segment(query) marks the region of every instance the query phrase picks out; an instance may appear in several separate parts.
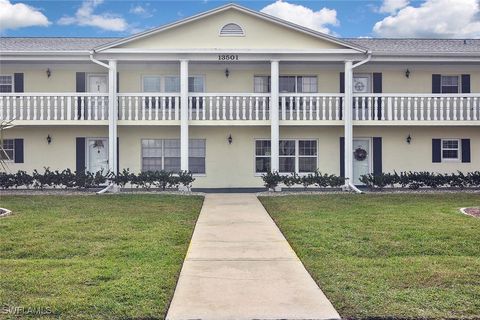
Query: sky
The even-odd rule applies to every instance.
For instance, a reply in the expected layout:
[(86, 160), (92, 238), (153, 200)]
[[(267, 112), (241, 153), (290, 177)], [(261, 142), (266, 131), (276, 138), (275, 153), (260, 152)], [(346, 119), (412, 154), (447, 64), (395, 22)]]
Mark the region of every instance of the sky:
[[(315, 0), (305, 1), (285, 0), (251, 1), (235, 1), (237, 4), (281, 18), (330, 35), (346, 38), (363, 37), (410, 38), (480, 38), (480, 0), (333, 0), (325, 1)], [(193, 1), (182, 0), (178, 1), (154, 0), (141, 1), (113, 0), (74, 0), (62, 1), (48, 0), (26, 1), (0, 0), (0, 35), (16, 37), (64, 36), (69, 37), (124, 37), (218, 7), (232, 1), (201, 0)]]

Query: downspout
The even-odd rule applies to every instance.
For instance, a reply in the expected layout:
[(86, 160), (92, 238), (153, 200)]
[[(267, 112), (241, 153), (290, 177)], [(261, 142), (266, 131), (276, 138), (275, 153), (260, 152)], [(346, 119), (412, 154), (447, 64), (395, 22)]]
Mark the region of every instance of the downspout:
[[(353, 69), (354, 69), (370, 61), (372, 56), (372, 53), (370, 50), (366, 51), (367, 57), (367, 58), (357, 63), (352, 65), (350, 71), (353, 76)], [(363, 192), (357, 188), (349, 178), (347, 178), (346, 187), (352, 191), (362, 194)], [(353, 125), (351, 121), (350, 124), (350, 128), (353, 132)], [(347, 171), (353, 173), (353, 168), (351, 168)], [(352, 88), (347, 89), (352, 91)], [(348, 120), (352, 121), (352, 118)], [(350, 161), (348, 161), (348, 162), (350, 166)], [(351, 153), (351, 150), (348, 152)], [(353, 95), (352, 93), (352, 97), (353, 99)]]
[[(93, 56), (95, 52), (93, 49), (90, 53), (90, 60), (94, 63), (106, 68), (110, 71), (113, 68), (108, 64), (104, 63), (94, 58)], [(96, 194), (102, 194), (110, 191), (114, 192), (118, 192), (119, 191), (115, 188), (115, 184), (114, 182), (110, 182), (105, 188), (97, 192)]]
[(90, 53), (90, 60), (95, 63), (106, 68), (110, 70), (112, 68), (107, 64), (102, 62), (94, 58), (93, 56), (95, 52), (93, 49)]

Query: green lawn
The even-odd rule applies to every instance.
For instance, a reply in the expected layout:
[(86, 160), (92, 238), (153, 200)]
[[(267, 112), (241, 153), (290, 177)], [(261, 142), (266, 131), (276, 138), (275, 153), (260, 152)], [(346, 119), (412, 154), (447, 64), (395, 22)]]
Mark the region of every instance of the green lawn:
[(480, 219), (459, 214), (458, 208), (465, 206), (480, 206), (480, 195), (458, 193), (435, 195), (333, 195), (307, 196), (262, 197), (261, 200), (311, 274), (344, 318), (431, 318), (435, 319), (456, 318), (480, 318)]
[[(0, 308), (13, 307), (39, 309), (46, 313), (51, 310), (54, 316), (63, 319), (160, 319), (164, 317), (172, 296), (185, 254), (203, 201), (203, 197), (192, 197), (152, 195), (105, 195), (96, 196), (0, 196), (0, 206), (12, 209), (15, 215), (0, 219)], [(0, 318), (7, 316), (0, 310)]]

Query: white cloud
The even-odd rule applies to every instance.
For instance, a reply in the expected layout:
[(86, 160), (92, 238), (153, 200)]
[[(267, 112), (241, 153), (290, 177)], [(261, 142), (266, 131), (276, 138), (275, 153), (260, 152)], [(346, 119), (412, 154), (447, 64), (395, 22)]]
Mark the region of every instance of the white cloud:
[(325, 33), (331, 34), (333, 32), (326, 26), (329, 25), (335, 26), (339, 25), (339, 21), (337, 19), (337, 13), (335, 9), (323, 8), (320, 10), (316, 11), (301, 5), (293, 4), (279, 0), (277, 1), (261, 9), (261, 12), (286, 20), (305, 27)]
[(380, 13), (388, 13), (393, 14), (395, 13), (399, 10), (409, 5), (409, 0), (383, 0), (383, 2), (379, 10)]
[(146, 13), (145, 7), (144, 9), (141, 5), (137, 5), (137, 6), (131, 8), (129, 12), (134, 14), (141, 15)]
[(59, 25), (67, 25), (76, 24), (80, 26), (87, 26), (96, 27), (100, 28), (104, 30), (115, 31), (125, 31), (129, 27), (127, 21), (119, 15), (108, 13), (94, 14), (94, 9), (104, 1), (102, 0), (85, 0), (77, 11), (76, 10), (75, 16), (65, 16), (58, 20)]
[(48, 26), (50, 23), (47, 17), (36, 8), (27, 5), (22, 3), (17, 3), (13, 4), (8, 0), (0, 0), (0, 30), (13, 29), (25, 27), (36, 26)]
[(418, 7), (408, 6), (378, 22), (374, 25), (373, 30), (376, 35), (384, 37), (396, 37), (405, 38), (409, 37), (428, 38), (476, 38), (480, 37), (480, 6), (478, 0), (426, 0)]
[(150, 4), (148, 3), (147, 2), (145, 6), (139, 5), (132, 7), (131, 8), (129, 11), (131, 13), (145, 18), (149, 18), (153, 16), (153, 14), (151, 14), (157, 10), (155, 9), (150, 8)]

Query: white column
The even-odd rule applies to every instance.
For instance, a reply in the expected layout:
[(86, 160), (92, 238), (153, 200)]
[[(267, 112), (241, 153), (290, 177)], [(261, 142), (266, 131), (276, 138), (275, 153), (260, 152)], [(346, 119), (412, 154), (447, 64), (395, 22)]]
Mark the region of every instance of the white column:
[(271, 172), (279, 171), (279, 60), (271, 60), (271, 86), (270, 109), (271, 135)]
[(353, 109), (352, 105), (353, 99), (353, 74), (352, 61), (345, 61), (345, 95), (343, 101), (343, 109), (344, 131), (344, 138), (345, 172), (346, 184), (353, 181), (353, 132), (352, 115)]
[(189, 147), (189, 140), (188, 125), (189, 121), (188, 102), (188, 60), (180, 60), (180, 92), (181, 96), (180, 109), (180, 143), (181, 165), (181, 171), (189, 171), (189, 155), (188, 151)]
[(117, 125), (118, 113), (117, 90), (117, 60), (109, 60), (109, 94), (108, 98), (109, 140), (109, 170), (116, 174), (118, 169), (117, 156)]

